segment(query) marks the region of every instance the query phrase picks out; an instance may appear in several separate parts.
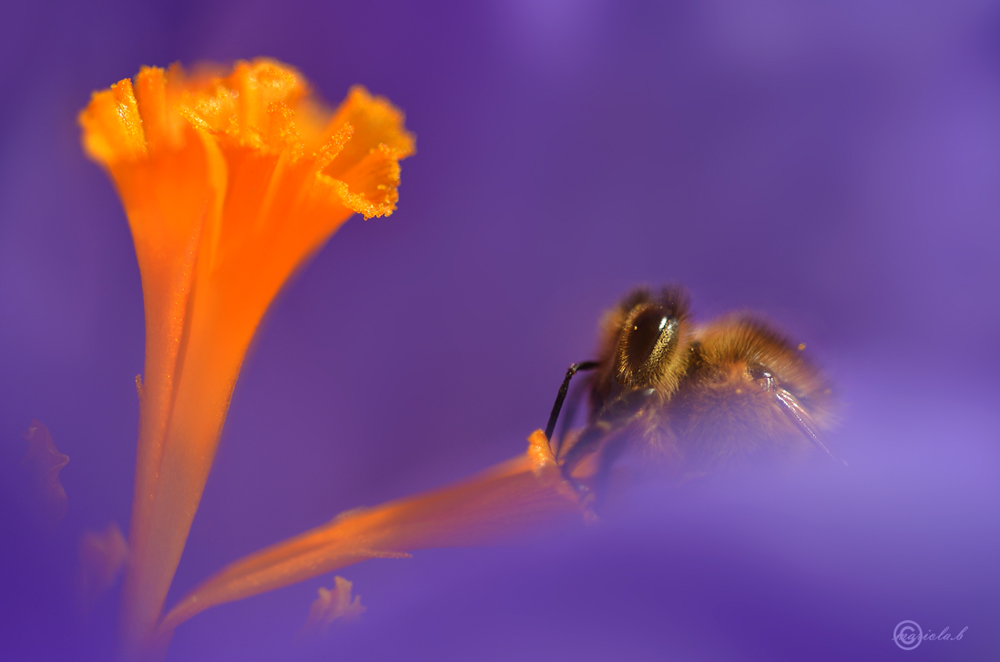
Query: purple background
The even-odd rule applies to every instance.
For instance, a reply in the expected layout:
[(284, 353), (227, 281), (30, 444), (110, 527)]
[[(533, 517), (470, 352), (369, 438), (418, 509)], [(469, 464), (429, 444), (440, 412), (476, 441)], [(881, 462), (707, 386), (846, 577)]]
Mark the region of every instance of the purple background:
[[(133, 381), (144, 360), (141, 289), (127, 225), (110, 182), (81, 152), (75, 117), (92, 91), (137, 72), (139, 65), (270, 55), (295, 65), (334, 103), (358, 81), (405, 109), (420, 151), (403, 165), (400, 211), (389, 219), (350, 222), (278, 298), (248, 355), (208, 486), (173, 587), (171, 601), (227, 562), (348, 510), (439, 485), (521, 452), (527, 433), (543, 424), (566, 364), (591, 357), (599, 314), (635, 283), (687, 283), (700, 319), (744, 306), (767, 314), (810, 350), (838, 384), (844, 422), (831, 438), (853, 465), (847, 475), (762, 476), (674, 491), (649, 487), (633, 491), (598, 527), (530, 540), (513, 548), (425, 551), (408, 560), (378, 560), (345, 569), (369, 612), (312, 647), (290, 647), (323, 578), (207, 612), (179, 629), (170, 660), (376, 659), (482, 660), (845, 659), (983, 659), (1000, 654), (1000, 417), (998, 413), (1000, 198), (1000, 5), (986, 2), (751, 2), (663, 3), (551, 0), (444, 4), (184, 1), (4, 6), (0, 39), (0, 531), (0, 659), (102, 659), (112, 656), (117, 596), (106, 595), (86, 625), (75, 616), (70, 592), (79, 534), (129, 519), (138, 411)], [(62, 472), (70, 512), (53, 535), (33, 524), (18, 486), (23, 431), (34, 416), (46, 423), (71, 462)], [(929, 642), (906, 654), (892, 644), (892, 628), (907, 618), (930, 630), (970, 628), (962, 642)]]

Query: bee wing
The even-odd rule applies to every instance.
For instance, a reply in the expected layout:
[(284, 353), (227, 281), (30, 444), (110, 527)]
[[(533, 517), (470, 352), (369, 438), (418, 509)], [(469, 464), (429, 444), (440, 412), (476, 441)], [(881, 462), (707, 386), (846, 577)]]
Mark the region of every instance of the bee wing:
[(847, 462), (833, 454), (816, 433), (817, 426), (811, 416), (791, 393), (783, 388), (777, 388), (775, 394), (778, 401), (783, 407), (785, 412), (789, 415), (812, 442), (832, 459), (848, 467)]

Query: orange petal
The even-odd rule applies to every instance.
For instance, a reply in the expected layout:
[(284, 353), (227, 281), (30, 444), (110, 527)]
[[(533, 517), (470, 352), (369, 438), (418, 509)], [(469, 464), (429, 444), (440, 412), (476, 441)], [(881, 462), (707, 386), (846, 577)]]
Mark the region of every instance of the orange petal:
[(177, 625), (210, 607), (272, 590), (338, 569), (370, 558), (435, 547), (482, 545), (504, 540), (568, 516), (583, 518), (587, 515), (574, 488), (564, 481), (541, 430), (530, 435), (528, 451), (524, 455), (496, 466), (470, 479), (444, 488), (370, 508), (348, 511), (324, 525), (234, 562), (193, 590), (168, 613), (160, 627), (161, 636), (168, 638)]

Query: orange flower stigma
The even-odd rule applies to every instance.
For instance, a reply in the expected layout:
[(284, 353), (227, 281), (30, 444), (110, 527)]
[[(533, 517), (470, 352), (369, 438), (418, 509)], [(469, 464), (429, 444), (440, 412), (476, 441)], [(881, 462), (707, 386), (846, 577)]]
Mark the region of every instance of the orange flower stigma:
[(237, 62), (228, 73), (205, 69), (188, 76), (177, 64), (167, 70), (144, 66), (133, 81), (126, 79), (95, 95), (79, 117), (86, 153), (107, 169), (120, 194), (133, 236), (142, 280), (146, 325), (146, 355), (143, 379), (137, 379), (140, 401), (140, 425), (135, 489), (123, 607), (126, 653), (144, 649), (153, 634), (206, 481), (244, 354), (267, 307), (288, 278), (350, 215), (387, 216), (396, 208), (400, 160), (414, 152), (414, 137), (404, 129), (402, 114), (387, 102), (355, 87), (337, 110), (331, 112), (311, 96), (308, 84), (297, 71), (269, 59)]

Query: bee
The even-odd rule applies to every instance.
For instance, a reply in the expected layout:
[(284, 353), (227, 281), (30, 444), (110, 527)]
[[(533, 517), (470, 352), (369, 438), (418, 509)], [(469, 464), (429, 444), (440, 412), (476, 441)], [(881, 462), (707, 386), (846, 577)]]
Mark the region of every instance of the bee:
[(832, 424), (832, 389), (823, 374), (803, 356), (804, 344), (795, 345), (759, 318), (744, 313), (728, 315), (702, 326), (691, 320), (689, 298), (682, 288), (671, 285), (655, 292), (645, 288), (633, 290), (602, 320), (597, 360), (571, 365), (558, 394), (545, 432), (550, 441), (572, 377), (579, 371), (593, 370), (587, 386), (590, 408), (586, 425), (578, 434), (567, 436), (553, 450), (564, 475), (583, 489), (588, 489), (579, 476), (590, 476), (590, 486), (599, 491), (612, 465), (628, 450), (637, 448), (680, 479), (761, 460), (822, 456), (843, 464), (831, 451), (820, 435)]

